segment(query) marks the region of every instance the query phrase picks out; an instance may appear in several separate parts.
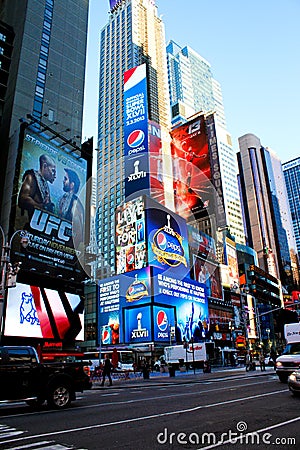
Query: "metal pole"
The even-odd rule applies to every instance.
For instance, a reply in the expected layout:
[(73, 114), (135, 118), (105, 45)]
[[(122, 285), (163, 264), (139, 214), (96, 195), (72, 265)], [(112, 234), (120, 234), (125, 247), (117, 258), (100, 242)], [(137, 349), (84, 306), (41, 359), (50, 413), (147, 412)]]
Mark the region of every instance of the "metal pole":
[[(7, 278), (9, 270), (10, 258), (10, 254), (12, 242), (15, 236), (20, 233), (22, 238), (21, 242), (24, 248), (26, 248), (29, 240), (26, 231), (22, 230), (16, 230), (12, 235), (8, 243), (6, 240), (4, 231), (1, 225), (0, 228), (2, 236), (2, 241), (1, 262), (2, 266), (1, 271), (1, 287), (2, 295), (0, 313), (0, 340), (2, 345), (4, 335), (5, 321), (6, 310), (7, 302), (7, 288), (8, 290)], [(19, 269), (20, 263), (17, 263), (15, 269), (14, 267), (11, 273), (16, 276)]]

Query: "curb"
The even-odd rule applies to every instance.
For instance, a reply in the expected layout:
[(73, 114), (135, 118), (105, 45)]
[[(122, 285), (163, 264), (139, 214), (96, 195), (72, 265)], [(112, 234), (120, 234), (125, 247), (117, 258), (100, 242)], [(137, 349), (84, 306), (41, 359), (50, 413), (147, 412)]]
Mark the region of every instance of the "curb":
[[(217, 370), (219, 369), (212, 369), (212, 372), (208, 374), (203, 374), (203, 372), (199, 372), (195, 374), (191, 373), (181, 373), (174, 377), (170, 377), (168, 374), (162, 375), (155, 375), (151, 377), (151, 373), (149, 379), (144, 379), (141, 377), (135, 379), (131, 378), (129, 379), (113, 380), (113, 384), (112, 387), (123, 388), (127, 388), (149, 386), (158, 386), (191, 383), (200, 383), (204, 381), (218, 381), (218, 379), (234, 375), (240, 378), (246, 378), (256, 376), (264, 376), (272, 374), (277, 375), (274, 369), (270, 367), (264, 371), (258, 370), (251, 372), (246, 372), (244, 367), (240, 368), (232, 368)], [(107, 385), (101, 387), (101, 381), (94, 381), (92, 387), (93, 390), (97, 389), (98, 390), (104, 389), (110, 387)]]

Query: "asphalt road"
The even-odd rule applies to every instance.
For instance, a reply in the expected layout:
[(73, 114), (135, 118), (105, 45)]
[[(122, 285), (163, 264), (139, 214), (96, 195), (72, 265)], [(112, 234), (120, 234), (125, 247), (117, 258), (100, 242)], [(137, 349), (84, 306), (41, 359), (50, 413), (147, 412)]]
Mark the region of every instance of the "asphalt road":
[(0, 449), (65, 449), (70, 448), (94, 450), (109, 449), (151, 450), (156, 449), (208, 449), (212, 448), (229, 449), (268, 449), (272, 446), (281, 449), (300, 448), (299, 406), (300, 398), (292, 396), (287, 389), (287, 385), (280, 383), (273, 371), (249, 373), (242, 371), (234, 371), (225, 374), (221, 373), (204, 376), (144, 380), (101, 388), (97, 386), (92, 390), (79, 395), (72, 407), (64, 411), (55, 411), (44, 408), (38, 413), (21, 404), (0, 406)]

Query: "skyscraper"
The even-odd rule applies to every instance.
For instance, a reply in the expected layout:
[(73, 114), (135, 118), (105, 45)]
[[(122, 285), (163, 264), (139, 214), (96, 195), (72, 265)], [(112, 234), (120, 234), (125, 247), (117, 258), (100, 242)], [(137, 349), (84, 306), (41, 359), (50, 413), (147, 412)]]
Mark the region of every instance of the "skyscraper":
[(0, 1), (0, 19), (14, 32), (14, 39), (12, 56), (7, 83), (7, 89), (3, 104), (2, 119), (0, 126), (1, 153), (0, 158), (1, 167), (6, 175), (5, 179), (1, 178), (0, 187), (1, 197), (1, 223), (7, 229), (11, 202), (16, 162), (20, 121), (27, 120), (27, 114), (53, 128), (56, 132), (61, 133), (70, 141), (80, 143), (81, 137), (86, 51), (88, 12), (88, 1), (68, 0), (61, 2), (53, 0), (30, 0), (22, 2), (16, 0)]
[(215, 116), (216, 132), (222, 181), (226, 220), (228, 226), (231, 234), (235, 237), (236, 242), (243, 244), (245, 241), (241, 213), (237, 179), (237, 170), (236, 157), (232, 144), (231, 137), (226, 128), (226, 122), (221, 89), (220, 85), (213, 77), (210, 63), (188, 46), (181, 47), (171, 40), (167, 46), (168, 75), (172, 121), (173, 126), (179, 125), (187, 120), (187, 118), (200, 111), (207, 112), (215, 111)]
[(116, 5), (111, 8), (108, 22), (101, 32), (100, 44), (99, 103), (97, 179), (97, 202), (98, 206), (96, 232), (98, 239), (98, 244), (105, 258), (102, 262), (99, 275), (105, 275), (114, 270), (114, 256), (115, 252), (114, 237), (114, 210), (124, 199), (124, 158), (123, 99), (123, 73), (145, 62), (147, 68), (148, 98), (148, 118), (163, 127), (169, 127), (169, 104), (166, 61), (164, 24), (158, 15), (154, 0), (124, 0), (110, 3)]
[(248, 244), (257, 251), (259, 267), (280, 280), (285, 288), (292, 287), (293, 281), (290, 252), (290, 248), (295, 248), (289, 218), (286, 193), (280, 161), (274, 152), (262, 146), (259, 138), (252, 134), (247, 134), (239, 138), (240, 151), (238, 157), (242, 203)]
[[(283, 163), (282, 166), (286, 187), (291, 216), (297, 251), (298, 257), (298, 261), (300, 254), (300, 158), (297, 158), (290, 161)], [(288, 236), (292, 233), (287, 229)]]

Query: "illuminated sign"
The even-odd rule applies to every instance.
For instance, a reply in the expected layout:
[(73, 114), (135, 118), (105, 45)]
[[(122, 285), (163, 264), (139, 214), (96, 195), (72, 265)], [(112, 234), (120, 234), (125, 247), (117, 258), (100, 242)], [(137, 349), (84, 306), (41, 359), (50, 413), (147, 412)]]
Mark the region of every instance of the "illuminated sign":
[(21, 151), (20, 172), (17, 189), (17, 203), (15, 207), (15, 217), (14, 226), (16, 230), (25, 229), (28, 235), (29, 241), (25, 251), (18, 246), (19, 240), (13, 239), (12, 258), (22, 262), (22, 270), (33, 270), (38, 274), (46, 274), (55, 277), (60, 275), (62, 279), (70, 280), (72, 278), (79, 282), (85, 278), (85, 274), (78, 261), (83, 254), (85, 225), (86, 171), (87, 161), (78, 158), (75, 154), (68, 153), (60, 147), (27, 129), (25, 135)]
[(189, 271), (189, 262), (188, 239), (186, 223), (181, 217), (165, 208), (157, 202), (149, 198), (146, 198), (146, 219), (148, 234), (148, 263), (161, 268), (167, 269), (171, 268), (175, 269), (177, 268), (181, 270)]
[(130, 69), (124, 73), (124, 144), (125, 166), (125, 198), (134, 193), (149, 189), (149, 159), (148, 152), (149, 148), (148, 135), (148, 115), (146, 65), (143, 64), (134, 68)]
[(17, 286), (8, 290), (8, 298), (6, 312), (5, 328), (4, 332), (5, 336), (30, 337), (34, 338), (58, 340), (64, 343), (74, 343), (75, 340), (84, 340), (83, 315), (83, 301), (81, 297), (77, 295), (18, 283)]
[(176, 313), (176, 325), (175, 327), (176, 341), (181, 343), (185, 338), (188, 342), (193, 337), (195, 343), (203, 340), (209, 330), (209, 317), (207, 295), (205, 285), (189, 279), (178, 277), (178, 274), (171, 272), (166, 273), (154, 268), (153, 277), (153, 288), (155, 303), (166, 306), (174, 306)]
[(216, 194), (215, 199), (216, 206), (217, 226), (220, 227), (226, 226), (226, 221), (224, 201), (221, 173), (219, 158), (215, 126), (214, 115), (210, 115), (210, 116), (206, 118), (206, 123), (208, 138), (208, 142), (210, 151), (211, 165), (211, 179), (215, 189)]
[(129, 308), (125, 308), (123, 311), (124, 316), (125, 336), (125, 343), (131, 343), (148, 342), (152, 340), (151, 329), (151, 310), (150, 306), (138, 306), (140, 307)]
[(117, 274), (128, 272), (145, 267), (147, 262), (146, 242), (145, 223), (145, 207), (143, 197), (139, 197), (131, 201), (127, 202), (123, 205), (117, 208), (115, 216), (116, 237), (115, 241), (116, 245), (116, 270)]
[(183, 217), (189, 217), (193, 215), (197, 218), (207, 217), (209, 208), (213, 200), (213, 187), (211, 183), (211, 173), (208, 143), (204, 116), (200, 116), (176, 128), (171, 131), (171, 147), (173, 167), (173, 187), (175, 195), (175, 211)]

